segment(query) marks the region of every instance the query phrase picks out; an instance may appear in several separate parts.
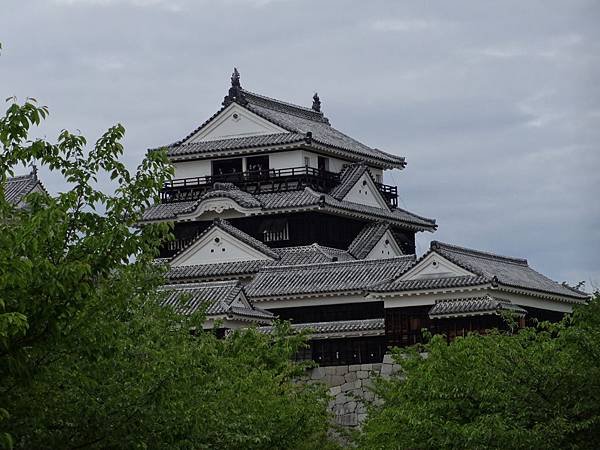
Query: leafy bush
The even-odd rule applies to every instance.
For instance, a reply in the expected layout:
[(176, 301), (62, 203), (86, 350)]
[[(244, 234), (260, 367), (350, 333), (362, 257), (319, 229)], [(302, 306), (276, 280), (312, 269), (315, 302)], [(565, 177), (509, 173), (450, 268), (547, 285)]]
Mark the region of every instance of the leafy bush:
[[(327, 446), (327, 398), (323, 388), (294, 383), (294, 379), (303, 369), (290, 360), (303, 341), (303, 336), (292, 336), (283, 324), (273, 336), (265, 336), (254, 330), (234, 333), (226, 339), (218, 339), (210, 332), (189, 332), (202, 329), (203, 315), (183, 317), (157, 305), (161, 299), (157, 288), (165, 281), (160, 268), (151, 263), (161, 242), (171, 235), (167, 224), (135, 227), (143, 209), (158, 198), (159, 190), (173, 172), (165, 152), (150, 152), (132, 175), (121, 162), (123, 126), (112, 126), (88, 152), (85, 138), (63, 130), (56, 143), (28, 139), (30, 128), (44, 120), (48, 110), (29, 100), (24, 105), (12, 104), (0, 122), (0, 358), (0, 446), (30, 449), (79, 448), (166, 449), (313, 448)], [(26, 197), (26, 207), (16, 207), (5, 200), (4, 183), (17, 166), (35, 161), (60, 173), (73, 187), (55, 197), (37, 193)], [(112, 181), (112, 193), (98, 187)]]
[(413, 349), (406, 351), (396, 350), (395, 357), (404, 369), (398, 376), (377, 382), (377, 391), (384, 404), (371, 410), (360, 440), (361, 447), (371, 449), (438, 448), (574, 448), (578, 449), (597, 448), (600, 437), (600, 298), (597, 294), (590, 305), (577, 307), (573, 315), (567, 317), (559, 324), (542, 323), (536, 328), (526, 328), (513, 335), (497, 332), (484, 336), (473, 334), (448, 344), (442, 336), (434, 336), (426, 348), (429, 357), (423, 358)]

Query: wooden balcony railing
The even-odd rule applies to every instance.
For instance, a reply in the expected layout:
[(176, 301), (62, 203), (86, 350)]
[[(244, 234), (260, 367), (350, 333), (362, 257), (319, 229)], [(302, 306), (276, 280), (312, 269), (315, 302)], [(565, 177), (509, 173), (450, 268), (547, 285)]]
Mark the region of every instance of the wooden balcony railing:
[(238, 172), (199, 177), (195, 177), (171, 180), (165, 184), (161, 196), (162, 202), (174, 202), (196, 200), (201, 196), (217, 182), (232, 183), (244, 190), (251, 192), (273, 192), (300, 189), (307, 186), (323, 191), (328, 191), (340, 182), (339, 174), (306, 166), (298, 167)]
[(375, 184), (378, 190), (386, 200), (392, 208), (397, 208), (397, 202), (398, 196), (397, 191), (397, 187), (376, 182)]
[[(167, 203), (196, 200), (206, 193), (216, 183), (231, 183), (250, 193), (260, 193), (296, 190), (310, 187), (322, 192), (328, 192), (340, 183), (340, 174), (306, 166), (289, 168), (247, 171), (207, 176), (176, 179), (166, 182), (161, 193), (162, 202)], [(378, 190), (392, 208), (397, 207), (397, 187), (379, 183), (375, 183)]]

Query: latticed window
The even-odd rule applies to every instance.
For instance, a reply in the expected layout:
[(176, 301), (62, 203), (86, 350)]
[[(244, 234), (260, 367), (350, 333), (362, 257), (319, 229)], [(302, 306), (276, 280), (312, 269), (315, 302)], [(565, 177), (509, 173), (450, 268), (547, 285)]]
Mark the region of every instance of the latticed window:
[(287, 219), (274, 219), (272, 220), (268, 220), (263, 223), (260, 231), (263, 238), (263, 242), (270, 242), (285, 241), (289, 240), (289, 227)]

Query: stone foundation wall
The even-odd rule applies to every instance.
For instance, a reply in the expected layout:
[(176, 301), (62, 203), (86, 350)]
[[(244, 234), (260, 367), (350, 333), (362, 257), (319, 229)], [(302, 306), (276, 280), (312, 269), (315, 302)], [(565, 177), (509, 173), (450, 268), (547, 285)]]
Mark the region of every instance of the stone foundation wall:
[(308, 376), (311, 381), (325, 383), (329, 388), (329, 392), (332, 397), (329, 407), (333, 413), (336, 424), (346, 427), (357, 427), (365, 420), (367, 403), (378, 401), (372, 391), (373, 379), (378, 376), (386, 377), (399, 370), (399, 365), (394, 364), (391, 355), (387, 354), (381, 363), (319, 367), (310, 370)]

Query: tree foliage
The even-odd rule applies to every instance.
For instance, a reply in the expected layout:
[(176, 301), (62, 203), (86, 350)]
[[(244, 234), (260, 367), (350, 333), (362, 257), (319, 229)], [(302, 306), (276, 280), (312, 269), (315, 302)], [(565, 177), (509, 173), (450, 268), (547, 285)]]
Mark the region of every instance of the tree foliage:
[(597, 294), (590, 305), (578, 307), (572, 316), (568, 316), (559, 324), (542, 323), (535, 328), (526, 328), (514, 335), (498, 332), (484, 336), (472, 334), (448, 344), (442, 336), (434, 336), (426, 348), (426, 359), (414, 349), (407, 351), (396, 350), (395, 357), (403, 369), (399, 376), (377, 382), (377, 391), (384, 404), (371, 410), (361, 438), (361, 447), (370, 449), (437, 448), (572, 448), (579, 449), (596, 448), (600, 439), (600, 298)]
[[(88, 151), (85, 137), (62, 131), (56, 143), (29, 138), (31, 129), (46, 117), (48, 110), (29, 100), (21, 105), (13, 102), (0, 122), (0, 389), (1, 448), (190, 448), (312, 448), (325, 442), (327, 398), (322, 388), (293, 383), (303, 368), (290, 361), (303, 341), (302, 336), (292, 336), (283, 323), (272, 337), (251, 330), (236, 333), (224, 340), (208, 332), (189, 333), (192, 329), (201, 330), (202, 316), (182, 317), (159, 305), (159, 287), (164, 281), (161, 269), (152, 263), (161, 240), (170, 235), (167, 224), (135, 227), (143, 209), (156, 199), (164, 181), (171, 177), (172, 169), (164, 152), (150, 152), (132, 175), (122, 162), (124, 129), (120, 124), (110, 128)], [(10, 205), (3, 196), (4, 183), (17, 166), (34, 161), (61, 174), (73, 188), (56, 196), (29, 194), (24, 208)], [(112, 192), (97, 187), (112, 182)]]

